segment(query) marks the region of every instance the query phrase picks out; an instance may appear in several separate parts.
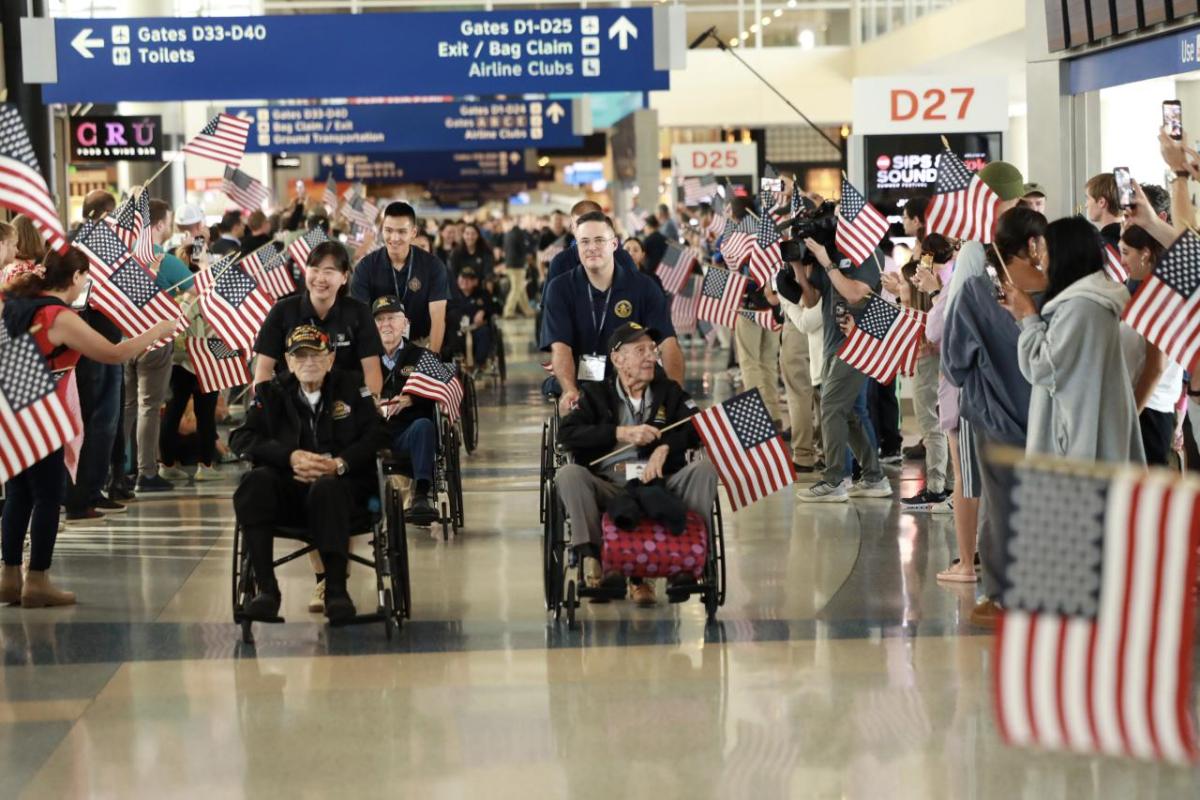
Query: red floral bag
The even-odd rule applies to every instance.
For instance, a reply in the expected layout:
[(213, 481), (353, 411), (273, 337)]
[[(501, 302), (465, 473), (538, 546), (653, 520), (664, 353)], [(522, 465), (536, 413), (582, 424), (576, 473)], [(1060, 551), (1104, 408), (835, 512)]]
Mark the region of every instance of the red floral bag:
[(674, 536), (658, 521), (644, 519), (635, 531), (627, 531), (619, 529), (607, 513), (603, 517), (602, 569), (606, 573), (617, 571), (628, 577), (650, 578), (671, 577), (680, 572), (690, 572), (698, 579), (702, 578), (708, 550), (707, 528), (703, 517), (693, 511), (687, 511), (685, 532)]

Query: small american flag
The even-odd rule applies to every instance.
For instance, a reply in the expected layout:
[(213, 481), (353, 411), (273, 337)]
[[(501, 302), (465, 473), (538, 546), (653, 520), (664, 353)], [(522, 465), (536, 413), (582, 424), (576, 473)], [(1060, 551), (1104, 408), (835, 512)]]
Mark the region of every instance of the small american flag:
[(57, 450), (80, 434), (82, 427), (80, 419), (68, 411), (66, 402), (56, 389), (56, 380), (31, 335), (23, 334), (0, 343), (0, 481), (6, 481)]
[(1200, 483), (1163, 472), (1124, 467), (1110, 477), (1082, 475), (1062, 465), (1017, 466), (1012, 513), (1007, 515), (1009, 567), (994, 657), (996, 720), (1003, 739), (1013, 745), (1189, 764), (1199, 757), (1191, 685), (1195, 612), (1194, 586), (1200, 534)]
[(714, 175), (710, 174), (700, 177), (687, 177), (682, 179), (683, 199), (686, 206), (693, 207), (717, 195), (718, 184)]
[(129, 196), (106, 220), (123, 243), (140, 265), (149, 268), (154, 261), (153, 240), (150, 224), (149, 194), (144, 188), (135, 196)]
[(795, 475), (789, 451), (777, 431), (758, 390), (752, 389), (691, 417), (691, 421), (704, 443), (707, 453), (727, 490), (734, 512), (795, 482)]
[(211, 119), (200, 132), (182, 148), (185, 153), (219, 162), (235, 168), (239, 166), (243, 157), (252, 121), (227, 114), (221, 113)]
[(927, 232), (941, 234), (951, 238), (991, 243), (1000, 198), (976, 175), (970, 172), (962, 161), (948, 149), (943, 149), (937, 164), (937, 179), (933, 196), (926, 215)]
[(440, 361), (432, 352), (423, 351), (412, 373), (404, 383), (401, 393), (417, 396), (436, 402), (452, 423), (458, 419), (463, 399), (463, 388), (453, 368)]
[(27, 215), (41, 233), (50, 248), (59, 252), (65, 251), (68, 245), (61, 221), (42, 174), (23, 121), (14, 105), (5, 103), (0, 106), (0, 205), (15, 212)]
[(236, 168), (227, 165), (225, 169), (222, 190), (240, 209), (260, 210), (270, 195), (269, 190), (260, 182), (248, 174)]
[(756, 231), (752, 217), (748, 214), (730, 225), (726, 225), (719, 247), (723, 261), (730, 269), (738, 269), (749, 256), (755, 245), (755, 235)]
[(750, 276), (759, 287), (769, 286), (777, 267), (781, 264), (780, 242), (781, 238), (775, 224), (775, 217), (773, 211), (775, 198), (772, 192), (764, 192), (761, 201), (761, 215), (758, 221), (756, 235), (750, 250), (749, 269)]
[(326, 209), (328, 214), (332, 215), (336, 211), (338, 204), (338, 186), (332, 174), (327, 179), (322, 197), (322, 202)]
[(747, 279), (741, 275), (715, 266), (709, 266), (705, 272), (697, 311), (698, 319), (729, 328), (734, 326), (739, 308), (747, 286)]
[(1125, 268), (1117, 251), (1112, 245), (1105, 243), (1104, 245), (1105, 267), (1104, 265), (1106, 275), (1118, 283), (1125, 283), (1129, 278), (1129, 274)]
[(720, 194), (714, 194), (711, 201), (712, 216), (704, 228), (704, 235), (711, 241), (715, 241), (721, 237), (725, 230), (728, 219), (723, 198)]
[(176, 303), (158, 288), (152, 275), (135, 260), (110, 226), (105, 221), (84, 221), (76, 234), (74, 243), (89, 258), (92, 289), (89, 302), (108, 317), (128, 336), (132, 337), (147, 331), (161, 320), (177, 320), (179, 324), (172, 336), (155, 346), (161, 346), (172, 339), (187, 327)]
[(297, 288), (291, 271), (279, 245), (274, 242), (269, 242), (244, 257), (240, 263), (245, 271), (275, 300), (296, 292)]
[(752, 310), (744, 309), (739, 311), (739, 316), (750, 321), (771, 332), (782, 330), (782, 324), (778, 321), (774, 312), (770, 309), (758, 310)]
[(672, 325), (677, 333), (694, 333), (697, 329), (697, 313), (701, 276), (693, 276), (680, 292), (671, 299), (671, 311)]
[(341, 209), (342, 216), (353, 225), (357, 225), (366, 228), (371, 226), (373, 220), (365, 213), (365, 197), (356, 193), (348, 196)]
[(697, 261), (696, 254), (689, 248), (683, 248), (673, 242), (669, 242), (666, 252), (657, 268), (657, 274), (662, 282), (664, 290), (669, 294), (677, 294), (687, 282)]
[(925, 313), (909, 308), (901, 308), (876, 295), (871, 295), (865, 308), (855, 316), (855, 327), (836, 355), (852, 367), (886, 385), (892, 381), (897, 373), (913, 375), (918, 352), (925, 330)]
[(252, 278), (232, 262), (238, 257), (233, 253), (195, 274), (195, 283), (202, 315), (221, 339), (237, 349), (251, 351), (256, 337), (273, 303), (271, 296)]
[(239, 351), (233, 350), (220, 339), (214, 338), (186, 337), (185, 344), (187, 353), (195, 369), (196, 376), (201, 392), (207, 393), (248, 384), (251, 379), (246, 360)]
[(1127, 307), (1123, 318), (1135, 331), (1177, 363), (1186, 367), (1189, 372), (1194, 371), (1197, 352), (1200, 347), (1200, 273), (1200, 237), (1187, 230), (1164, 254), (1155, 267), (1150, 277), (1142, 283)]
[(322, 228), (315, 227), (293, 241), (288, 247), (288, 255), (294, 260), (298, 267), (303, 268), (306, 264), (309, 255), (314, 247), (330, 239)]
[(860, 265), (872, 257), (875, 249), (882, 239), (888, 228), (887, 220), (870, 204), (864, 198), (849, 181), (842, 178), (841, 199), (838, 211), (838, 223), (835, 236), (837, 248), (849, 257), (856, 265)]

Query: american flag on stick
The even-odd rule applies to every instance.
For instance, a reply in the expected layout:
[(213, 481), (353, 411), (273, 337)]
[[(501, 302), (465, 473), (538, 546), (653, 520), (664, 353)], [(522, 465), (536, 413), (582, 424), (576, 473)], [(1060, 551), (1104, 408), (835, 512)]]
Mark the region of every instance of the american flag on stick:
[(322, 228), (315, 227), (293, 241), (288, 247), (287, 253), (299, 267), (303, 268), (306, 264), (309, 255), (314, 247), (330, 239)]
[(777, 319), (774, 312), (770, 309), (760, 310), (753, 310), (743, 309), (738, 312), (739, 316), (748, 320), (771, 332), (782, 330), (782, 325)]
[(1124, 467), (1111, 474), (1067, 464), (1036, 461), (1017, 466), (1012, 513), (999, 516), (1009, 524), (1007, 586), (994, 656), (996, 722), (1004, 740), (1011, 745), (1189, 764), (1199, 757), (1191, 687), (1197, 551), (1200, 546), (1200, 483), (1164, 471)]
[(353, 225), (357, 225), (366, 228), (371, 226), (374, 219), (367, 214), (365, 208), (366, 201), (364, 196), (360, 194), (350, 194), (341, 208), (341, 214)]
[(175, 320), (179, 323), (172, 336), (157, 343), (155, 347), (164, 345), (185, 330), (186, 323), (177, 304), (156, 285), (154, 277), (136, 261), (111, 227), (105, 221), (84, 221), (75, 236), (74, 243), (88, 258), (91, 265), (89, 273), (93, 286), (88, 302), (108, 317), (129, 337), (137, 336), (164, 320)]
[(682, 179), (683, 199), (685, 205), (691, 207), (697, 206), (703, 201), (711, 199), (717, 194), (718, 184), (714, 175), (710, 174), (700, 177), (686, 177)]
[(328, 214), (332, 215), (336, 210), (338, 206), (338, 187), (332, 173), (327, 179), (322, 196), (322, 202), (326, 209)]
[(13, 211), (28, 216), (52, 250), (63, 252), (69, 247), (63, 226), (42, 174), (25, 126), (15, 106), (4, 102), (0, 107), (0, 205)]
[(668, 242), (667, 250), (657, 268), (657, 274), (662, 282), (664, 290), (669, 294), (677, 294), (687, 282), (697, 261), (696, 254), (689, 248), (684, 248), (673, 242)]
[(243, 268), (274, 300), (295, 293), (297, 289), (292, 273), (282, 252), (280, 245), (274, 242), (269, 242), (246, 256), (240, 262)]
[(728, 220), (725, 203), (721, 195), (718, 193), (713, 195), (710, 205), (712, 210), (711, 216), (708, 222), (704, 227), (703, 232), (706, 238), (715, 241), (721, 237), (725, 230)]
[(941, 234), (951, 238), (991, 243), (1000, 199), (976, 174), (970, 172), (962, 161), (947, 147), (942, 150), (937, 165), (937, 179), (933, 195), (926, 216), (926, 225), (928, 232)]
[(447, 365), (431, 352), (426, 351), (421, 354), (412, 373), (404, 383), (401, 393), (424, 398), (436, 402), (452, 423), (458, 419), (463, 399), (463, 388), (452, 366)]
[(757, 226), (756, 235), (750, 250), (749, 267), (750, 278), (760, 287), (768, 286), (777, 268), (781, 263), (780, 236), (775, 223), (774, 209), (775, 197), (772, 192), (764, 192), (762, 196), (761, 211)]
[(692, 423), (703, 442), (710, 459), (726, 487), (732, 508), (736, 511), (795, 482), (795, 475), (790, 453), (775, 427), (758, 389), (752, 389), (691, 417)]
[(195, 369), (196, 376), (201, 392), (207, 393), (249, 384), (251, 379), (246, 360), (239, 351), (232, 349), (218, 338), (206, 337), (186, 337), (185, 344), (187, 353)]
[(855, 327), (837, 353), (838, 358), (884, 385), (889, 384), (898, 372), (904, 375), (912, 375), (915, 370), (918, 351), (924, 336), (926, 314), (911, 308), (901, 308), (872, 293), (863, 311), (855, 315)]
[(0, 481), (6, 481), (75, 439), (82, 431), (81, 418), (70, 413), (66, 402), (56, 389), (56, 381), (46, 361), (30, 334), (22, 334), (0, 343)]
[(1193, 372), (1200, 341), (1200, 238), (1193, 231), (1186, 231), (1160, 258), (1150, 277), (1143, 282), (1134, 295), (1123, 316), (1125, 322), (1174, 361)]
[(849, 256), (856, 265), (861, 265), (873, 256), (874, 251), (887, 231), (888, 223), (881, 213), (868, 203), (849, 181), (843, 176), (841, 188), (841, 199), (837, 213), (838, 223), (835, 236), (836, 244), (839, 250)]
[(1112, 245), (1105, 243), (1103, 248), (1104, 250), (1105, 262), (1104, 267), (1106, 275), (1118, 283), (1125, 283), (1129, 278), (1129, 274), (1121, 260), (1119, 253)]
[(237, 255), (233, 253), (195, 274), (195, 282), (201, 313), (220, 339), (237, 349), (251, 351), (258, 333), (273, 303), (271, 296), (252, 278), (233, 263)]
[(222, 187), (222, 192), (241, 209), (260, 210), (270, 195), (269, 190), (260, 182), (248, 174), (236, 168), (226, 165)]
[(719, 247), (722, 258), (726, 265), (732, 269), (738, 269), (749, 256), (755, 245), (755, 236), (756, 230), (753, 218), (748, 213), (739, 220), (726, 225)]
[(681, 291), (671, 298), (671, 313), (672, 325), (677, 334), (697, 332), (697, 313), (701, 276), (696, 275), (688, 282)]
[(198, 134), (182, 148), (185, 153), (219, 162), (235, 168), (239, 166), (243, 157), (252, 121), (227, 114), (221, 113), (211, 119)]
[(697, 311), (698, 319), (729, 328), (734, 326), (739, 308), (747, 287), (747, 279), (741, 275), (715, 266), (710, 266), (705, 270)]
[(129, 197), (115, 209), (112, 215), (106, 219), (118, 237), (141, 266), (148, 268), (154, 262), (153, 239), (150, 224), (150, 200), (148, 192), (144, 188)]

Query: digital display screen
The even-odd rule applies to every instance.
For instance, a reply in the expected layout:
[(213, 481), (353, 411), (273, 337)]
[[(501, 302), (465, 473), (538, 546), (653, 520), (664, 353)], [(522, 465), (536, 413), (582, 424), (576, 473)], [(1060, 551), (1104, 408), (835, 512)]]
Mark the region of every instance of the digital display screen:
[[(942, 148), (941, 136), (934, 134), (904, 134), (900, 135), (868, 135), (863, 138), (867, 198), (883, 215), (897, 214), (905, 201), (913, 197), (932, 195), (937, 179), (937, 160)], [(969, 170), (976, 172), (988, 163), (1001, 157), (1002, 134), (998, 133), (946, 134), (952, 150), (962, 159)]]

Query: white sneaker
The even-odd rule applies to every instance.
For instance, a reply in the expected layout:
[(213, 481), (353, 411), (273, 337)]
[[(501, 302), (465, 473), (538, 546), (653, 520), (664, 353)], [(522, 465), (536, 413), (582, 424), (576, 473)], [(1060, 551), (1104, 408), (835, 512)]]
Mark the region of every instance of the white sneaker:
[(806, 503), (843, 503), (847, 501), (848, 495), (844, 482), (836, 486), (830, 484), (822, 480), (807, 489), (797, 489), (796, 498), (800, 501)]
[(892, 495), (892, 489), (889, 480), (885, 477), (873, 483), (868, 482), (864, 479), (858, 481), (853, 484), (847, 493), (851, 497), (878, 498), (890, 498)]
[(933, 514), (951, 514), (954, 512), (952, 499), (948, 498), (940, 503), (933, 504), (929, 509), (929, 512)]
[(188, 474), (177, 466), (161, 466), (158, 474), (163, 478), (170, 481), (175, 481), (186, 482), (190, 477)]
[(321, 613), (324, 611), (325, 589), (325, 581), (321, 580), (315, 586), (308, 605), (308, 611), (314, 613)]
[(194, 478), (195, 482), (219, 480), (222, 477), (220, 471), (214, 466), (206, 466), (202, 464), (197, 466)]

